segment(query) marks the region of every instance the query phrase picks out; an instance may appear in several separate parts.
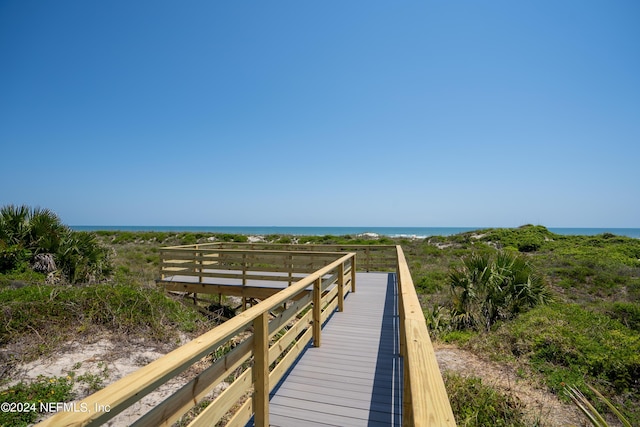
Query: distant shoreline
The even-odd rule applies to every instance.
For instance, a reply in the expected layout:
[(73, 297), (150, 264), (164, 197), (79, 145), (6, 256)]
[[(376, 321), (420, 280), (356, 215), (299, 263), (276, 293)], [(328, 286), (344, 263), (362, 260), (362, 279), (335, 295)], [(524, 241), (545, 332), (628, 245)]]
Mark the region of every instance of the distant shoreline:
[[(466, 232), (494, 228), (512, 228), (510, 227), (329, 227), (325, 226), (315, 227), (293, 226), (118, 226), (70, 226), (75, 231), (118, 231), (141, 232), (147, 231), (152, 232), (192, 232), (221, 233), (251, 235), (296, 235), (301, 236), (305, 235), (312, 236), (333, 235), (337, 236), (346, 235), (352, 235), (375, 234), (390, 237), (427, 238), (433, 236), (448, 236)], [(553, 227), (547, 229), (555, 234), (566, 235), (596, 235), (606, 233), (635, 238), (640, 238), (640, 228), (589, 228)]]

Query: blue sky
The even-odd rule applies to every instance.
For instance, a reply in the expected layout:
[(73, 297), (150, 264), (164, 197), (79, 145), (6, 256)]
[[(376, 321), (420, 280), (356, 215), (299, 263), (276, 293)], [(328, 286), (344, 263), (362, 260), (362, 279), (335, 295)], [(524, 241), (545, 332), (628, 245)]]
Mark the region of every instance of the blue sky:
[(531, 223), (555, 227), (640, 227), (640, 1), (545, 1), (272, 1), (268, 2), (154, 1), (4, 1), (0, 5), (0, 205), (21, 204), (51, 208), (69, 225), (514, 226)]

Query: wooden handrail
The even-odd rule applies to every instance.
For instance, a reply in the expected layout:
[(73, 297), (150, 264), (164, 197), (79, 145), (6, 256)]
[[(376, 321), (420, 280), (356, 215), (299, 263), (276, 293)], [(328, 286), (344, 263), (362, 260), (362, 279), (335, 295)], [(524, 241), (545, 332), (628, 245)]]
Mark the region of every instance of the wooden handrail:
[[(303, 278), (295, 283), (243, 312), (217, 327), (77, 403), (77, 408), (89, 408), (88, 411), (60, 412), (42, 422), (37, 426), (82, 426), (103, 424), (160, 386), (184, 371), (251, 326), (258, 331), (245, 340), (223, 358), (212, 365), (149, 413), (142, 417), (135, 425), (148, 426), (169, 425), (189, 410), (223, 379), (257, 352), (262, 353), (254, 359), (253, 368), (248, 368), (210, 405), (193, 421), (191, 425), (212, 425), (242, 396), (255, 387), (254, 398), (244, 402), (231, 422), (246, 423), (257, 408), (253, 401), (257, 402), (261, 413), (255, 417), (268, 425), (268, 390), (273, 387), (296, 359), (307, 343), (315, 336), (314, 346), (320, 344), (320, 329), (312, 325), (320, 325), (339, 306), (337, 295), (346, 293), (345, 289), (338, 291), (340, 286), (354, 286), (351, 270), (355, 253), (334, 254), (334, 261)], [(287, 308), (278, 318), (268, 321), (269, 313), (307, 291), (310, 286), (316, 290), (315, 295), (302, 298)], [(315, 308), (301, 314), (311, 304)], [(284, 334), (278, 340), (274, 338), (279, 332)], [(94, 408), (109, 408), (109, 411), (94, 410)], [(269, 373), (269, 368), (275, 361), (276, 365)], [(326, 280), (326, 275), (333, 278), (330, 282)], [(290, 328), (284, 332), (286, 324)]]
[(403, 426), (455, 426), (456, 424), (426, 325), (424, 316), (402, 248), (398, 244), (397, 249), (398, 268), (397, 273), (399, 301), (400, 331), (400, 349), (403, 360)]
[[(269, 424), (269, 392), (287, 371), (310, 341), (319, 346), (321, 342), (322, 325), (335, 310), (342, 311), (346, 292), (354, 292), (357, 263), (355, 252), (344, 252), (344, 247), (334, 253), (273, 250), (222, 249), (219, 244), (163, 248), (162, 263), (167, 273), (176, 274), (192, 273), (201, 283), (211, 269), (226, 271), (227, 277), (241, 263), (241, 273), (246, 276), (278, 259), (285, 274), (279, 279), (287, 282), (298, 269), (317, 267), (313, 262), (319, 260), (326, 264), (219, 326), (77, 403), (77, 407), (90, 409), (89, 411), (61, 412), (42, 422), (38, 426), (75, 426), (96, 425), (106, 422), (157, 388), (225, 345), (234, 337), (241, 337), (238, 344), (145, 415), (135, 422), (135, 426), (171, 425), (205, 398), (214, 387), (238, 369), (245, 369), (224, 391), (191, 422), (190, 426), (207, 426), (216, 424), (232, 407), (238, 408), (227, 425), (244, 425), (254, 415), (255, 424), (260, 426)], [(404, 426), (455, 426), (455, 421), (429, 336), (423, 313), (402, 248), (398, 245), (378, 249), (394, 252), (398, 292), (398, 309), (400, 324), (400, 353), (403, 362), (402, 421)], [(276, 318), (269, 318), (276, 309), (283, 310)], [(253, 388), (253, 398), (241, 401)], [(296, 260), (305, 258), (308, 265), (298, 264)], [(109, 411), (93, 410), (108, 407)], [(254, 333), (246, 334), (249, 327)]]

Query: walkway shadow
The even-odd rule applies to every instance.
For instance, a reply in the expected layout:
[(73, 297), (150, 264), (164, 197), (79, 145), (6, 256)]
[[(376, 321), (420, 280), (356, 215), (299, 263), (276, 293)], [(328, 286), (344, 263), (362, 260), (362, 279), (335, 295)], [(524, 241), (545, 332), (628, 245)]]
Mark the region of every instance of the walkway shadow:
[(401, 417), (402, 399), (402, 362), (399, 352), (399, 316), (397, 310), (398, 296), (395, 273), (388, 274), (382, 325), (375, 374), (370, 412), (369, 425), (379, 425), (383, 423), (390, 426), (399, 426), (403, 423)]

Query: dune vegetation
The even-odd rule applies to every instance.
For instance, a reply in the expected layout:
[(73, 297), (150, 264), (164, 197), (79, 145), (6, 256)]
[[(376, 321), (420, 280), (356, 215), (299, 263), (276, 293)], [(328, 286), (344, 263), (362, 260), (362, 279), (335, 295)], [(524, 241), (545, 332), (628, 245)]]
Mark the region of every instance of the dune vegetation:
[[(600, 391), (636, 426), (640, 423), (640, 288), (640, 240), (608, 234), (593, 236), (573, 236), (557, 235), (540, 226), (524, 226), (516, 229), (495, 229), (466, 233), (449, 237), (434, 237), (414, 246), (413, 269), (414, 279), (421, 295), (427, 323), (435, 340), (454, 344), (494, 361), (510, 366), (523, 378), (533, 379), (562, 399), (569, 402), (568, 387), (576, 387), (602, 412), (608, 412), (606, 405), (598, 400), (590, 385)], [(503, 314), (488, 302), (492, 292), (468, 285), (479, 271), (492, 271), (491, 265), (485, 270), (486, 260), (511, 254), (521, 260), (531, 274), (528, 280), (520, 280), (525, 294), (535, 289), (533, 303), (515, 307), (499, 294), (495, 301), (506, 302)], [(464, 306), (463, 290), (474, 295), (477, 304), (469, 309)]]
[[(351, 236), (262, 236), (264, 241), (281, 243), (374, 244), (402, 244), (434, 342), (469, 350), (485, 360), (505, 366), (569, 403), (568, 386), (581, 391), (602, 413), (610, 413), (606, 405), (599, 403), (589, 385), (600, 391), (634, 426), (640, 423), (640, 240), (608, 234), (593, 236), (569, 236), (553, 234), (543, 227), (527, 225), (519, 228), (481, 230), (446, 237), (436, 236), (425, 239), (399, 239)], [(159, 291), (154, 282), (158, 275), (159, 247), (209, 241), (247, 241), (247, 236), (230, 234), (102, 231), (82, 234), (69, 229), (50, 211), (11, 206), (2, 209), (0, 217), (0, 362), (0, 401), (9, 401), (13, 397), (41, 399), (40, 393), (52, 393), (44, 384), (62, 384), (66, 394), (69, 390), (64, 378), (42, 379), (31, 386), (22, 383), (8, 387), (15, 364), (53, 353), (66, 341), (106, 331), (126, 339), (141, 338), (175, 346), (179, 333), (193, 336), (215, 325), (215, 321), (190, 304)], [(483, 425), (478, 414), (492, 414), (492, 425), (532, 425), (522, 417), (524, 404), (506, 391), (493, 389), (471, 374), (466, 376), (446, 375), (447, 387), (461, 425)], [(29, 421), (0, 419), (1, 425), (26, 425)], [(535, 424), (546, 425), (543, 414)]]

